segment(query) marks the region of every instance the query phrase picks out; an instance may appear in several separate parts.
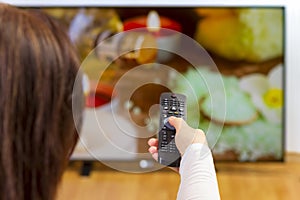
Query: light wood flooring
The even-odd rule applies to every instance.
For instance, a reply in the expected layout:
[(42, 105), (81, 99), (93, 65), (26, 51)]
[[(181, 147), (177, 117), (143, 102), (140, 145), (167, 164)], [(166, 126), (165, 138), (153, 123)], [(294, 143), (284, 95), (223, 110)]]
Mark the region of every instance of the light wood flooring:
[[(71, 165), (65, 173), (58, 193), (58, 200), (110, 200), (175, 200), (180, 179), (178, 174), (171, 170), (166, 169), (155, 172), (138, 174), (126, 173), (120, 172), (103, 167), (99, 167), (95, 166), (90, 176), (80, 176), (78, 172), (80, 164), (76, 163)], [(286, 161), (283, 163), (218, 163), (216, 165), (221, 199), (226, 200), (300, 200), (300, 154), (290, 154), (286, 155)]]

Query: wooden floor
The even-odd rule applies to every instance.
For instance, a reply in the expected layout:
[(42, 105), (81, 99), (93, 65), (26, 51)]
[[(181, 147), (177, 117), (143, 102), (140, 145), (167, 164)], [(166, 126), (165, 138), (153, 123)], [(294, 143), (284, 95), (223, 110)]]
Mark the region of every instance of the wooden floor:
[[(156, 172), (140, 174), (133, 174), (118, 172), (105, 168), (93, 170), (90, 176), (86, 177), (78, 175), (78, 165), (74, 163), (65, 173), (58, 194), (58, 200), (94, 200), (98, 199), (113, 200), (168, 200), (170, 199), (175, 200), (180, 179), (178, 174), (168, 169)], [(216, 165), (217, 169), (217, 174), (221, 196), (223, 200), (300, 200), (300, 154), (287, 154), (285, 163), (249, 163), (245, 164), (229, 163), (219, 163)]]

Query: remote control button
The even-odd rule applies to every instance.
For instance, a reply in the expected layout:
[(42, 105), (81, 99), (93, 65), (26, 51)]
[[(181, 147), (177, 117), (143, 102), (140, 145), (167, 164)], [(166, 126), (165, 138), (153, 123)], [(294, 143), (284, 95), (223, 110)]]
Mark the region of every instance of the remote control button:
[(176, 95), (174, 94), (171, 95), (172, 98), (176, 98)]
[(163, 152), (168, 152), (168, 148), (165, 146), (161, 148), (160, 151)]
[(176, 111), (178, 109), (174, 106), (172, 106), (171, 109), (171, 111)]
[(170, 108), (167, 106), (166, 106), (162, 109), (167, 110)]
[(166, 119), (165, 117), (164, 121), (164, 125), (171, 130), (175, 130), (175, 127), (170, 124), (167, 117)]

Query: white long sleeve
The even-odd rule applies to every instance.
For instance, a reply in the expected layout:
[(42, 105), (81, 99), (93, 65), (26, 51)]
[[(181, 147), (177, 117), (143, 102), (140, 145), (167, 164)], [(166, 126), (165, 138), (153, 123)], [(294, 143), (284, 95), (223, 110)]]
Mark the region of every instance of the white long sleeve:
[(208, 146), (199, 143), (195, 143), (190, 145), (186, 150), (182, 158), (181, 163), (180, 170), (179, 172), (181, 177), (181, 181), (179, 189), (177, 196), (177, 200), (219, 200), (220, 198), (217, 180), (212, 155), (210, 150)]

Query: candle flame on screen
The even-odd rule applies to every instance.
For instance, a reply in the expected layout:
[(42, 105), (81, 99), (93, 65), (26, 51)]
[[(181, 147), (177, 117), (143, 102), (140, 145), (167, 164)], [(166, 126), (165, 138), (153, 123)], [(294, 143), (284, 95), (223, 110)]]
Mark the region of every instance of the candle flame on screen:
[(150, 11), (147, 17), (147, 29), (152, 32), (156, 32), (160, 30), (161, 24), (159, 14), (155, 11)]

